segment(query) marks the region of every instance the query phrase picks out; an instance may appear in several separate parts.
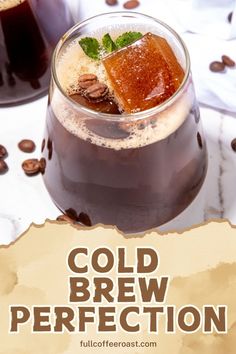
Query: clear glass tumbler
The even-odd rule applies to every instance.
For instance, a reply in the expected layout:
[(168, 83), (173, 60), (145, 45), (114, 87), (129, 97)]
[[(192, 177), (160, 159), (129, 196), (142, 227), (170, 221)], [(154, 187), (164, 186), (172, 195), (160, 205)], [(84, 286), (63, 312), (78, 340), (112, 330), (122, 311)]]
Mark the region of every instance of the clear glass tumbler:
[[(74, 219), (87, 225), (103, 224), (116, 226), (121, 230), (127, 233), (139, 232), (162, 225), (183, 211), (193, 200), (202, 186), (207, 170), (207, 152), (200, 119), (199, 110), (196, 100), (190, 70), (189, 54), (181, 38), (167, 25), (153, 18), (137, 13), (122, 12), (100, 15), (87, 20), (73, 27), (60, 41), (55, 51), (52, 64), (52, 76), (47, 114), (45, 135), (42, 146), (42, 153), (46, 163), (44, 178), (45, 184), (53, 200), (60, 209)], [(114, 27), (149, 31), (167, 39), (186, 73), (178, 90), (165, 102), (153, 108), (138, 113), (118, 115), (96, 112), (75, 102), (65, 94), (58, 76), (58, 65), (67, 47), (76, 39), (89, 34), (98, 29), (103, 33), (112, 32)]]

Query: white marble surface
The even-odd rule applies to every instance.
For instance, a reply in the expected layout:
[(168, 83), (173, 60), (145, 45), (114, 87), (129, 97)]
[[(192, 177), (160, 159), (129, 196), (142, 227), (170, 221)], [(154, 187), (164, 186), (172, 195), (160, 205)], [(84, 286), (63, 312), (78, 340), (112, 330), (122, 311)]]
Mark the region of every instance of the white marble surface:
[[(36, 102), (13, 108), (0, 108), (0, 143), (7, 148), (9, 155), (6, 161), (9, 166), (9, 172), (0, 176), (0, 244), (5, 244), (11, 242), (28, 228), (31, 223), (41, 224), (47, 219), (55, 219), (60, 213), (51, 200), (44, 186), (41, 175), (28, 178), (24, 173), (21, 167), (22, 161), (29, 157), (39, 157), (41, 144), (44, 128), (47, 99), (44, 97)], [(211, 218), (227, 218), (236, 225), (236, 197), (235, 193), (236, 169), (236, 155), (231, 148), (231, 140), (236, 137), (236, 117), (231, 116), (206, 107), (201, 107), (201, 115), (208, 147), (209, 165), (207, 176), (201, 192), (189, 208), (178, 217), (166, 226), (162, 230), (188, 227)], [(23, 138), (33, 139), (37, 145), (37, 150), (32, 154), (25, 154), (18, 149), (17, 144)]]
[[(51, 200), (45, 188), (40, 175), (30, 178), (25, 175), (20, 165), (28, 156), (17, 149), (18, 142), (24, 138), (33, 139), (37, 145), (37, 150), (31, 157), (39, 157), (44, 127), (47, 98), (45, 97), (32, 103), (12, 108), (0, 108), (0, 143), (7, 148), (9, 155), (6, 161), (9, 166), (9, 173), (0, 176), (0, 244), (7, 244), (24, 232), (32, 223), (41, 224), (47, 219), (55, 219), (60, 213)], [(189, 208), (178, 217), (166, 226), (161, 228), (162, 230), (188, 227), (211, 218), (227, 218), (236, 225), (236, 197), (235, 193), (236, 169), (236, 155), (231, 148), (231, 140), (236, 137), (236, 115), (231, 115), (206, 107), (201, 107), (201, 115), (208, 147), (209, 165), (207, 176), (201, 192)], [(80, 0), (81, 19), (111, 9), (104, 6), (104, 0), (96, 0), (96, 6), (91, 6), (91, 1)], [(159, 7), (158, 17), (173, 25), (169, 16), (168, 7)], [(154, 0), (147, 0), (139, 10), (151, 14)], [(114, 10), (122, 10), (121, 2)]]

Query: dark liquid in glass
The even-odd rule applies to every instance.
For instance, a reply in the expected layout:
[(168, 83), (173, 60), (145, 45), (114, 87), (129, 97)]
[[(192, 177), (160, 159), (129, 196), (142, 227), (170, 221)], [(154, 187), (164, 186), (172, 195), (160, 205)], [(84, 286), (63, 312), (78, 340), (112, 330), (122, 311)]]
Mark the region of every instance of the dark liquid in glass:
[[(48, 190), (53, 199), (60, 209), (76, 219), (92, 225), (99, 223), (115, 225), (121, 230), (127, 232), (140, 232), (160, 225), (172, 219), (187, 207), (198, 193), (204, 180), (207, 168), (206, 148), (201, 129), (198, 110), (193, 108), (179, 128), (165, 139), (141, 147), (116, 150), (91, 143), (90, 139), (85, 140), (73, 134), (62, 125), (57, 118), (51, 106), (49, 106), (47, 118), (45, 141), (43, 153), (47, 163), (44, 179)], [(105, 137), (107, 133), (115, 138), (126, 138), (125, 131), (121, 130), (117, 124), (110, 124), (94, 119), (88, 126), (93, 132)]]
[(73, 20), (64, 0), (55, 1), (43, 0), (8, 0), (0, 2), (0, 105), (5, 106), (21, 103), (32, 100), (36, 97), (40, 96), (46, 92), (48, 88), (50, 75), (50, 61), (52, 52), (61, 35), (73, 25)]

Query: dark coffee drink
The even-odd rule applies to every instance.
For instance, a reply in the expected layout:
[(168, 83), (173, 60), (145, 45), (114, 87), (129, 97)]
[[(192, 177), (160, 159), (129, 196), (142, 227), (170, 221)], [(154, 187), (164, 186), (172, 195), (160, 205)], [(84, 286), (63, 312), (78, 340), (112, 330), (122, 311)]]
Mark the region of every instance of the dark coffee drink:
[(11, 105), (30, 100), (45, 93), (48, 87), (50, 75), (50, 62), (52, 51), (59, 38), (67, 29), (73, 25), (73, 20), (64, 0), (55, 1), (41, 0), (0, 0), (0, 105)]
[[(198, 193), (204, 180), (207, 167), (206, 146), (201, 126), (199, 112), (195, 99), (193, 86), (187, 62), (182, 58), (183, 72), (166, 41), (156, 35), (165, 32), (167, 39), (169, 31), (157, 22), (145, 16), (134, 14), (132, 19), (146, 21), (155, 35), (149, 33), (128, 47), (114, 53), (104, 58), (105, 64), (100, 65), (98, 61), (86, 58), (78, 43), (75, 33), (71, 34), (72, 39), (61, 49), (57, 48), (57, 56), (54, 69), (56, 73), (57, 84), (52, 81), (43, 148), (43, 156), (46, 161), (44, 180), (50, 195), (61, 210), (69, 216), (88, 225), (100, 223), (117, 226), (120, 230), (131, 233), (143, 231), (160, 225), (172, 219), (187, 207)], [(163, 70), (155, 77), (156, 64), (146, 65), (152, 68), (151, 76), (144, 73), (145, 85), (142, 81), (143, 70), (139, 69), (140, 77), (126, 77), (131, 73), (124, 73), (123, 63), (128, 63), (133, 47), (140, 61), (140, 49), (145, 62), (151, 49), (151, 56), (163, 53)], [(108, 88), (110, 93), (104, 96), (101, 89), (95, 100), (88, 97), (87, 92), (94, 92), (99, 83)], [(156, 86), (152, 89), (152, 95), (142, 101), (136, 95), (144, 95), (157, 78), (161, 78), (162, 87)], [(110, 73), (106, 66), (112, 61), (112, 71), (116, 66), (117, 55), (119, 62), (116, 72)], [(111, 79), (107, 73), (113, 75), (116, 81), (111, 90)], [(146, 27), (135, 23), (136, 29), (141, 32)], [(118, 23), (123, 14), (116, 14)], [(111, 24), (108, 31), (114, 35)], [(176, 50), (180, 58), (180, 45)], [(81, 32), (82, 24), (75, 31)], [(131, 94), (127, 95), (127, 90), (133, 90)], [(133, 93), (141, 82), (136, 94)], [(102, 34), (106, 33), (106, 29), (102, 28)], [(147, 40), (148, 46), (142, 47)], [(172, 43), (174, 35), (170, 33)], [(125, 60), (119, 56), (125, 54)], [(127, 80), (133, 80), (131, 86)], [(158, 64), (162, 63), (160, 56)], [(126, 82), (125, 87), (121, 83)]]

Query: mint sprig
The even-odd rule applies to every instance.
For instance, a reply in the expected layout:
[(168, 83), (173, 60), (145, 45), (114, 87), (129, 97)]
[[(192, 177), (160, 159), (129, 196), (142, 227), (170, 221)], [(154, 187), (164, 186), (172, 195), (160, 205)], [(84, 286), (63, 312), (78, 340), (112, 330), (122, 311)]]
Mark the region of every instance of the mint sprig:
[(86, 55), (93, 59), (98, 60), (100, 59), (100, 46), (98, 40), (95, 38), (89, 37), (85, 37), (80, 40), (79, 43)]
[(115, 45), (116, 43), (117, 48), (122, 48), (131, 44), (142, 37), (143, 36), (141, 32), (126, 32), (121, 35), (115, 40)]
[(102, 41), (103, 46), (106, 51), (106, 52), (110, 53), (117, 49), (117, 47), (113, 40), (112, 39), (109, 33), (108, 33), (103, 36)]
[(79, 42), (80, 45), (86, 55), (91, 58), (95, 60), (97, 60), (101, 59), (101, 54), (104, 49), (107, 53), (111, 53), (116, 50), (122, 48), (131, 44), (142, 37), (144, 35), (140, 32), (135, 32), (129, 31), (131, 32), (126, 32), (121, 35), (114, 41), (112, 39), (109, 33), (105, 34), (102, 39), (102, 44), (99, 43), (97, 39), (92, 37), (88, 37), (82, 38)]

